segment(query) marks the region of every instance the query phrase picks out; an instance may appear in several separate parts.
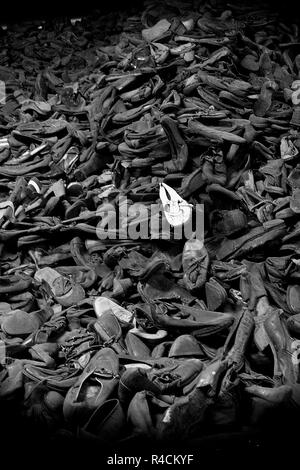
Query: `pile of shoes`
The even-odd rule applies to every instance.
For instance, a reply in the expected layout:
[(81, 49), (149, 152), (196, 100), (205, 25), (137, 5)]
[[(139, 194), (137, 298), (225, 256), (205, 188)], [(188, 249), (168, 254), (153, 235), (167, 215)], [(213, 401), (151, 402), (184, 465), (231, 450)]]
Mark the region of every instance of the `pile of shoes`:
[[(51, 436), (110, 442), (131, 442), (138, 438), (167, 442), (273, 425), (279, 415), (297, 420), (300, 413), (299, 351), (300, 329), (300, 43), (298, 25), (285, 21), (263, 4), (229, 5), (221, 1), (146, 1), (126, 12), (51, 22), (30, 22), (1, 28), (0, 79), (1, 90), (0, 121), (0, 406), (11, 406), (39, 430)], [(176, 238), (176, 230), (184, 226), (202, 206), (202, 226), (193, 228), (189, 236)], [(142, 227), (147, 230), (154, 219), (159, 223), (148, 237), (136, 237)], [(172, 230), (161, 230), (162, 217)]]

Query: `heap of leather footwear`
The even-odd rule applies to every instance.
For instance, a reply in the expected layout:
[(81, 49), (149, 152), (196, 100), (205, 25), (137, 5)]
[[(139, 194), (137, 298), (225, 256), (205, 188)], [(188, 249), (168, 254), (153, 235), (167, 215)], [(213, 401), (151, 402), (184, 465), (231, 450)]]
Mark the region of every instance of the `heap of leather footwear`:
[(4, 408), (8, 403), (36, 428), (51, 438), (63, 430), (80, 440), (131, 442), (140, 439), (166, 442), (204, 438), (208, 434), (228, 434), (263, 424), (272, 430), (279, 412), (299, 420), (300, 256), (300, 45), (299, 26), (266, 6), (249, 2), (227, 4), (222, 1), (143, 1), (134, 6), (131, 11), (41, 23), (30, 22), (1, 29), (0, 85), (5, 84), (5, 99), (0, 95), (0, 400)]

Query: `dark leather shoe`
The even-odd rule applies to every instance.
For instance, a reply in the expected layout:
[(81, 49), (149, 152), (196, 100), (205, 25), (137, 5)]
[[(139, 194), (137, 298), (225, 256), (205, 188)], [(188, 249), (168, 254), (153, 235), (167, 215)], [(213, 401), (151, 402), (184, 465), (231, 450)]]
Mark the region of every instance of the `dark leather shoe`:
[(104, 348), (97, 352), (85, 368), (81, 375), (73, 386), (69, 390), (65, 398), (63, 409), (65, 420), (71, 423), (83, 424), (92, 414), (95, 410), (109, 398), (117, 385), (119, 381), (119, 362), (116, 353), (110, 349)]
[(295, 314), (291, 316), (287, 319), (287, 326), (288, 330), (292, 337), (294, 337), (299, 338), (300, 334), (300, 312), (299, 314)]
[(125, 343), (127, 350), (130, 355), (135, 356), (138, 358), (147, 358), (151, 357), (150, 350), (146, 345), (140, 338), (130, 331), (126, 335), (125, 339)]
[(144, 390), (135, 394), (130, 403), (128, 408), (127, 417), (130, 427), (132, 431), (132, 435), (136, 438), (137, 436), (146, 438), (147, 439), (155, 440), (158, 438), (157, 427), (169, 405), (165, 402), (159, 399), (151, 392)]
[(130, 368), (123, 373), (120, 379), (118, 391), (118, 396), (121, 403), (124, 408), (128, 405), (135, 394), (136, 393), (143, 390), (151, 392), (155, 395), (160, 395), (161, 391), (158, 385), (152, 382), (148, 377), (146, 371), (142, 368)]
[(174, 358), (197, 357), (202, 358), (206, 357), (198, 342), (193, 336), (187, 334), (185, 335), (181, 335), (175, 339), (169, 351), (168, 356)]
[(191, 239), (186, 242), (184, 246), (182, 258), (183, 272), (184, 272), (183, 281), (184, 285), (187, 289), (193, 293), (198, 291), (204, 284), (206, 280), (209, 261), (209, 257), (206, 249), (202, 241), (195, 239)]
[(203, 367), (203, 363), (198, 359), (187, 359), (182, 362), (178, 361), (176, 365), (159, 368), (154, 367), (148, 371), (140, 368), (127, 370), (121, 377), (119, 385), (119, 399), (124, 405), (131, 400), (135, 393), (144, 390), (150, 391), (156, 395), (168, 395), (172, 394), (179, 395), (184, 393), (184, 388), (198, 376)]
[(106, 345), (109, 345), (112, 349), (118, 353), (125, 353), (127, 352), (125, 348), (122, 343), (122, 330), (119, 322), (116, 316), (111, 313), (106, 312), (99, 318), (95, 321), (91, 327), (97, 334), (100, 341)]
[[(292, 320), (295, 316), (295, 314), (300, 314), (300, 286), (298, 285), (292, 285), (288, 286), (286, 295), (287, 299), (287, 303), (290, 310), (293, 315), (289, 320)], [(290, 326), (292, 325), (292, 322), (289, 322)]]
[(95, 151), (92, 151), (90, 156), (88, 160), (80, 165), (74, 172), (74, 176), (77, 181), (81, 181), (85, 180), (88, 176), (99, 173), (107, 167), (107, 163), (111, 163), (111, 158), (110, 154), (103, 149), (101, 154)]
[(5, 319), (1, 325), (2, 330), (9, 336), (15, 336), (23, 338), (27, 337), (30, 334), (37, 331), (46, 320), (49, 320), (53, 312), (51, 310), (41, 310), (37, 312), (28, 313), (21, 310), (16, 310), (10, 313), (10, 315)]
[(206, 420), (206, 414), (208, 409), (213, 403), (212, 399), (206, 396), (204, 389), (196, 388), (192, 393), (184, 397), (181, 397), (175, 400), (174, 404), (167, 409), (159, 426), (157, 433), (160, 439), (168, 442), (172, 442), (180, 440), (188, 440), (193, 437), (199, 436), (205, 428)]
[(165, 169), (169, 172), (175, 172), (182, 171), (185, 167), (187, 162), (188, 156), (188, 149), (187, 145), (181, 136), (178, 129), (176, 122), (168, 116), (164, 116), (161, 120), (161, 124), (167, 135), (170, 144), (172, 160), (165, 163)]
[(214, 311), (221, 307), (225, 302), (227, 298), (227, 293), (223, 286), (215, 279), (212, 276), (209, 281), (205, 283), (205, 287), (206, 301), (209, 311), (210, 310)]
[(137, 286), (139, 292), (142, 298), (146, 303), (150, 303), (156, 300), (180, 300), (184, 303), (188, 304), (194, 301), (194, 296), (190, 294), (187, 290), (181, 287), (161, 273), (154, 273), (145, 283), (139, 282)]
[(251, 395), (256, 397), (261, 398), (275, 405), (277, 405), (287, 401), (291, 397), (292, 393), (292, 387), (288, 385), (284, 385), (277, 387), (272, 388), (264, 387), (257, 385), (253, 385), (251, 386), (245, 387), (245, 391)]
[(158, 326), (169, 331), (192, 332), (195, 336), (200, 337), (208, 336), (229, 328), (234, 320), (234, 315), (228, 313), (208, 311), (197, 307), (191, 307), (187, 305), (181, 305), (174, 302), (174, 306), (179, 310), (171, 315), (166, 314), (166, 310), (159, 306), (153, 307), (152, 316)]
[(299, 374), (298, 365), (294, 365), (292, 361), (292, 339), (289, 335), (287, 328), (282, 318), (278, 309), (273, 309), (264, 322), (264, 328), (270, 340), (270, 344), (274, 357), (274, 379), (280, 381), (284, 384), (290, 384), (297, 383)]
[(276, 219), (265, 223), (261, 226), (251, 229), (247, 234), (235, 239), (227, 239), (221, 243), (219, 248), (217, 249), (216, 254), (217, 259), (222, 260), (229, 260), (235, 258), (239, 259), (254, 251), (255, 249), (262, 248), (267, 244), (275, 240), (281, 239), (286, 232), (286, 229), (284, 221), (280, 219)]
[(80, 369), (75, 369), (71, 367), (64, 366), (55, 370), (47, 369), (46, 368), (33, 365), (28, 365), (24, 364), (23, 374), (31, 380), (38, 383), (44, 382), (50, 389), (58, 391), (65, 391), (69, 389), (76, 381), (80, 373)]
[(0, 280), (1, 284), (0, 289), (0, 295), (7, 294), (22, 292), (28, 289), (31, 284), (32, 284), (32, 280), (33, 279), (28, 276), (24, 276), (15, 275), (11, 276), (0, 276)]

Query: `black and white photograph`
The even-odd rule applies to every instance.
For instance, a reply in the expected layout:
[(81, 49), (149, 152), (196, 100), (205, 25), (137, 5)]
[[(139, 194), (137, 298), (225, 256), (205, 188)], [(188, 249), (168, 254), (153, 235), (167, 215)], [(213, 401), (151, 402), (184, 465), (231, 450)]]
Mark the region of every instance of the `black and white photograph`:
[(235, 465), (240, 469), (251, 462), (253, 470), (270, 468), (280, 459), (298, 461), (300, 411), (300, 18), (295, 1), (249, 0), (89, 0), (73, 4), (64, 0), (43, 3), (30, 0), (19, 5), (9, 1), (0, 6), (0, 450), (9, 468), (96, 469), (142, 470), (177, 466), (213, 470)]

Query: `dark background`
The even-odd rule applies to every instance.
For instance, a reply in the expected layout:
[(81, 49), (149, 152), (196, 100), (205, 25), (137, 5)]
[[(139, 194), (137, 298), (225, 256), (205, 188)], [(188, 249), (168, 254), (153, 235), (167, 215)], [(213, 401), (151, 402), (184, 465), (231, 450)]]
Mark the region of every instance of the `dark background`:
[(66, 0), (14, 0), (0, 0), (0, 23), (12, 23), (24, 20), (37, 19), (50, 19), (64, 16), (69, 17), (73, 17), (92, 14), (95, 10), (101, 13), (109, 13), (110, 11), (125, 10), (135, 5), (141, 5), (143, 0), (78, 0), (74, 1)]
[[(79, 0), (75, 1), (65, 0), (0, 0), (0, 23), (16, 23), (24, 20), (39, 19), (52, 19), (56, 17), (73, 17), (92, 14), (96, 11), (101, 14), (119, 10), (126, 10), (139, 5), (143, 4), (143, 0)], [(269, 5), (276, 11), (281, 13), (283, 17), (290, 17), (293, 23), (299, 18), (299, 0), (261, 0), (263, 1), (254, 0), (254, 9), (259, 8), (264, 8), (264, 5)], [(245, 0), (228, 0), (228, 3), (242, 5)], [(249, 5), (249, 0), (245, 2)]]

